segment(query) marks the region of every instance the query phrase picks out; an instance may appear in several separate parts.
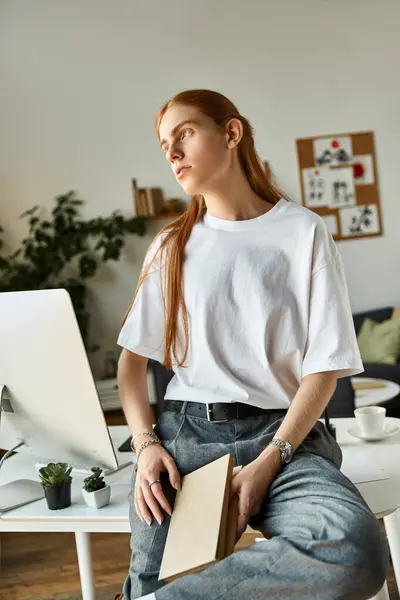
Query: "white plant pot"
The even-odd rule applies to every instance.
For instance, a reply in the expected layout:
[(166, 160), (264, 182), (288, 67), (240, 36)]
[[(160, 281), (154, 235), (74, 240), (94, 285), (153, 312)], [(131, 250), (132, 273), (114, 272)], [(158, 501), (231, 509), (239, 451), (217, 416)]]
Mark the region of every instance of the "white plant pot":
[(103, 507), (109, 503), (111, 492), (111, 487), (107, 484), (103, 489), (97, 490), (93, 492), (88, 492), (82, 487), (82, 494), (86, 503), (89, 507), (97, 509)]

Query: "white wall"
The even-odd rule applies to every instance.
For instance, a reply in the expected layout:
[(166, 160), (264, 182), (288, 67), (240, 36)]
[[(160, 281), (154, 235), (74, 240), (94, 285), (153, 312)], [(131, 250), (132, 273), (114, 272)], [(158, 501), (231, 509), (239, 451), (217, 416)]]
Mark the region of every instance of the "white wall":
[[(50, 207), (54, 196), (75, 188), (88, 203), (84, 213), (93, 217), (119, 208), (130, 214), (132, 210), (130, 179), (134, 175), (141, 185), (162, 186), (167, 196), (183, 195), (158, 147), (154, 129), (154, 115), (163, 101), (180, 90), (199, 86), (218, 90), (230, 97), (256, 128), (256, 143), (262, 158), (269, 159), (282, 186), (298, 201), (299, 189), (294, 139), (298, 137), (348, 131), (371, 130), (375, 131), (384, 229), (383, 237), (338, 243), (345, 265), (353, 310), (400, 303), (400, 280), (398, 273), (400, 213), (398, 195), (400, 120), (399, 37), (400, 7), (398, 0), (207, 0), (164, 0), (0, 0), (0, 221), (9, 233), (8, 241), (11, 248), (23, 232), (16, 216), (36, 203)], [(146, 247), (157, 232), (157, 224), (152, 224), (146, 239), (132, 237), (124, 259), (114, 268), (103, 268), (91, 288), (91, 304), (95, 317), (94, 337), (105, 348), (113, 348), (122, 315), (130, 301)], [(92, 363), (98, 368), (102, 353)]]

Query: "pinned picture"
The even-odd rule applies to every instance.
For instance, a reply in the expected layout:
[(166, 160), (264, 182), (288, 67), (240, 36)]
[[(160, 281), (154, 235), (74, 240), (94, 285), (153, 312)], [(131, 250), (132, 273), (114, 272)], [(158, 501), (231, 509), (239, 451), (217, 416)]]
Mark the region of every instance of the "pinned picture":
[(330, 208), (337, 208), (356, 204), (355, 187), (354, 182), (353, 169), (352, 165), (347, 167), (336, 168), (330, 169), (332, 191), (331, 196)]
[(330, 203), (331, 186), (329, 182), (330, 178), (330, 170), (327, 168), (307, 168), (302, 170), (303, 181), (305, 200), (305, 206), (310, 207), (317, 207), (328, 206)]
[(322, 218), (323, 219), (328, 230), (332, 236), (334, 236), (338, 235), (338, 226), (336, 213), (332, 215), (323, 215)]
[(313, 141), (315, 162), (316, 166), (335, 166), (345, 164), (351, 162), (353, 158), (352, 145), (351, 137), (344, 137), (317, 138)]
[(312, 136), (296, 139), (296, 143), (302, 204), (322, 218), (334, 241), (347, 240), (383, 235), (379, 192), (378, 187), (378, 174), (373, 131), (358, 131), (354, 133), (327, 133), (321, 136)]
[(376, 204), (372, 204), (368, 205), (359, 205), (354, 207), (344, 208), (339, 211), (342, 237), (353, 237), (359, 235), (374, 234), (379, 233), (380, 229)]
[(372, 157), (371, 155), (356, 155), (353, 159), (353, 171), (354, 179), (356, 184), (373, 184), (375, 179), (374, 175), (374, 171)]

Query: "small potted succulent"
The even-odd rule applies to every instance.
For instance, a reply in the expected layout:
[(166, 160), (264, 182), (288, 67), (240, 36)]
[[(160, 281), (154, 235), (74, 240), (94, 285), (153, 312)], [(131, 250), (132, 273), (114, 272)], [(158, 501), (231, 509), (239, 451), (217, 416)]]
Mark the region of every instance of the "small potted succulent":
[(51, 462), (39, 469), (39, 476), (44, 490), (47, 503), (49, 509), (54, 510), (67, 508), (71, 503), (71, 484), (72, 478), (70, 474), (72, 469), (67, 463), (61, 462)]
[(101, 508), (109, 503), (111, 493), (111, 489), (109, 485), (105, 483), (102, 474), (102, 469), (98, 467), (92, 467), (91, 470), (93, 474), (84, 479), (82, 493), (87, 505), (92, 508)]

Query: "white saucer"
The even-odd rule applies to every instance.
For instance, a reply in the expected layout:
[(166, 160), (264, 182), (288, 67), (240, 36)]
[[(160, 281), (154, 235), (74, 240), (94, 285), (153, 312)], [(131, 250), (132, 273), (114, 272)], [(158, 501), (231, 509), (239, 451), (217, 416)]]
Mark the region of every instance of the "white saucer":
[(399, 425), (391, 423), (385, 423), (382, 432), (373, 436), (366, 436), (362, 435), (360, 430), (358, 426), (352, 427), (346, 430), (353, 437), (367, 441), (376, 441), (384, 439), (391, 436), (400, 431)]

